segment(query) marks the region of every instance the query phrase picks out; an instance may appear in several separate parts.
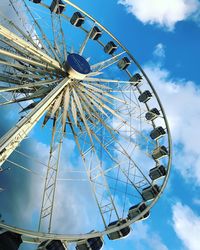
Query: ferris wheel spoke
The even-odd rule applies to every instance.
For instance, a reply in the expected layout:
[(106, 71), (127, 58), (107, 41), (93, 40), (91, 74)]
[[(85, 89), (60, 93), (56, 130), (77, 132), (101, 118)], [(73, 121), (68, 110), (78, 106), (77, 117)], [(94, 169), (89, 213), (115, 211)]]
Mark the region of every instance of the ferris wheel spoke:
[(92, 117), (91, 111), (94, 112), (92, 113), (96, 115), (94, 116), (98, 116), (98, 114), (94, 107), (95, 105), (96, 104), (92, 105), (90, 100), (85, 96), (87, 95), (84, 95), (82, 91), (81, 91), (78, 87), (76, 91), (78, 92), (78, 93), (80, 97), (83, 104), (84, 108), (89, 115), (89, 117)]
[(91, 78), (87, 77), (83, 80), (90, 82), (92, 82), (96, 83), (94, 82), (100, 83), (98, 82), (111, 83), (118, 83), (124, 85), (122, 84), (133, 85), (135, 84), (135, 82), (129, 81), (124, 81), (112, 79), (96, 78)]
[(47, 80), (49, 81), (43, 81), (35, 83), (22, 84), (24, 85), (20, 86), (19, 85), (10, 87), (0, 86), (0, 92), (10, 92), (22, 90), (26, 89), (30, 89), (38, 87), (49, 84), (57, 83), (58, 82), (57, 80), (51, 81)]
[(100, 117), (98, 113), (93, 107), (87, 98), (84, 97), (84, 95), (82, 95), (82, 93), (77, 90), (77, 91), (79, 95), (80, 100), (81, 100), (84, 111), (86, 112), (88, 117), (88, 121), (95, 126), (95, 119), (99, 121), (100, 121)]
[(60, 92), (62, 93), (58, 95), (54, 103), (52, 104), (51, 117), (54, 117), (55, 114), (59, 108), (61, 104), (63, 96), (63, 92)]
[(69, 86), (66, 86), (66, 87), (63, 94), (63, 108), (62, 123), (62, 132), (65, 133), (66, 123), (68, 109), (70, 101), (70, 97)]
[(38, 62), (42, 61), (40, 59), (29, 52), (9, 41), (9, 39), (8, 39), (4, 37), (5, 38), (0, 39), (1, 42), (7, 46), (1, 46), (2, 49), (6, 49), (9, 50), (14, 53), (19, 55), (20, 56), (26, 57), (31, 59), (37, 62)]
[(114, 163), (120, 164), (118, 163), (117, 163), (116, 159), (113, 158), (112, 154), (108, 151), (107, 146), (108, 145), (106, 145), (102, 142), (101, 138), (98, 137), (94, 131), (92, 133), (93, 136), (102, 147), (109, 157), (111, 161), (112, 159), (113, 164)]
[(29, 72), (37, 73), (43, 75), (47, 75), (51, 77), (52, 76), (57, 76), (59, 75), (58, 72), (53, 72), (49, 70), (42, 69), (34, 67), (32, 67), (29, 65), (23, 64), (22, 62), (18, 63), (12, 63), (1, 58), (0, 59), (0, 64), (3, 65), (11, 67), (14, 71), (14, 69), (24, 73), (24, 72), (31, 73)]
[(46, 110), (53, 101), (57, 96), (64, 88), (70, 81), (69, 79), (65, 79), (56, 87), (44, 98), (39, 103), (34, 109), (17, 123), (15, 127), (14, 127), (3, 136), (0, 140), (0, 164), (2, 165), (3, 163), (13, 151), (26, 136), (35, 125), (42, 116)]
[(82, 55), (84, 51), (84, 50), (86, 47), (90, 37), (93, 30), (93, 28), (95, 24), (94, 22), (93, 24), (90, 31), (88, 32), (82, 44), (81, 45), (80, 49), (79, 50), (79, 55)]
[[(94, 151), (91, 151), (91, 153), (96, 155), (97, 159), (96, 161), (95, 159), (96, 165), (96, 167), (93, 167), (93, 164), (91, 160), (91, 166), (88, 168), (90, 169), (89, 171), (90, 179), (93, 185), (94, 185), (94, 189), (96, 194), (96, 197), (98, 201), (100, 211), (102, 215), (103, 218), (104, 216), (104, 221), (106, 221), (106, 216), (108, 214), (107, 218), (111, 219), (110, 218), (113, 212), (115, 213), (115, 219), (120, 219), (111, 191), (109, 185), (105, 176), (104, 171), (101, 166), (101, 161), (100, 163), (94, 148)], [(94, 179), (93, 178), (93, 174), (95, 177), (98, 172), (99, 174), (98, 178)], [(102, 184), (100, 185), (99, 186), (99, 181)]]
[[(9, 0), (9, 2), (18, 18), (19, 24), (22, 28), (21, 28), (14, 23), (13, 26), (20, 34), (24, 35), (29, 42), (38, 49), (41, 50), (46, 51), (44, 52), (51, 56), (51, 54), (45, 46), (42, 40), (41, 40), (36, 32), (35, 21), (34, 19), (31, 26), (31, 22), (27, 19), (25, 15), (20, 15), (19, 10), (19, 9), (23, 11), (22, 12), (26, 13), (30, 13), (29, 8), (28, 10), (24, 4), (24, 1), (18, 1)], [(8, 21), (10, 25), (10, 20), (8, 20)], [(23, 31), (22, 29), (23, 27)], [(25, 31), (25, 35), (24, 33)]]
[(36, 57), (43, 62), (48, 64), (52, 66), (54, 68), (61, 70), (65, 70), (61, 68), (59, 63), (52, 58), (47, 55), (41, 51), (39, 50), (29, 43), (25, 41), (21, 38), (15, 34), (10, 31), (6, 28), (1, 25), (0, 26), (0, 34), (7, 38), (9, 40), (22, 48), (26, 51), (32, 54)]
[(69, 116), (68, 115), (68, 119), (69, 123), (72, 133), (74, 136), (77, 147), (80, 153), (80, 155), (82, 159), (83, 164), (87, 175), (88, 181), (90, 184), (92, 192), (98, 208), (100, 212), (104, 226), (106, 227), (107, 224), (103, 214), (101, 211), (101, 206), (99, 201), (98, 198), (95, 187), (93, 182), (91, 182), (90, 176), (90, 172), (87, 167), (86, 162), (86, 160), (81, 148), (81, 145), (79, 143), (78, 137), (72, 125), (72, 123)]
[(77, 111), (75, 102), (73, 96), (71, 96), (71, 110), (72, 116), (74, 120), (74, 123), (77, 127)]
[[(116, 218), (119, 219), (119, 216), (115, 205), (113, 199), (110, 189), (110, 188), (106, 180), (104, 173), (101, 168), (99, 163), (97, 163), (98, 167), (94, 168), (91, 166), (92, 162), (96, 162), (91, 159), (89, 165), (86, 165), (86, 160), (84, 154), (81, 149), (80, 142), (79, 144), (78, 138), (72, 126), (70, 126), (75, 136), (76, 142), (80, 151), (81, 156), (85, 167), (89, 182), (91, 185), (94, 196), (98, 207), (101, 214), (104, 225), (105, 227), (109, 224), (106, 221), (106, 215), (109, 211), (110, 213), (114, 211), (115, 213)], [(100, 173), (98, 180), (101, 179), (101, 183), (99, 186), (96, 180), (93, 180), (91, 171), (95, 169)], [(94, 147), (91, 148), (93, 148), (90, 152), (95, 154), (96, 155)], [(70, 119), (69, 122), (71, 123)], [(106, 196), (105, 194), (106, 191)]]
[[(151, 184), (148, 179), (147, 179), (145, 175), (138, 166), (133, 160), (130, 156), (129, 154), (119, 141), (114, 134), (114, 131), (116, 134), (116, 130), (112, 131), (114, 130), (106, 124), (102, 119), (101, 122), (104, 126), (109, 132), (111, 136), (111, 137), (118, 146), (119, 147), (115, 147), (115, 150), (120, 152), (128, 158), (126, 159), (130, 159), (130, 160), (134, 165), (135, 167), (141, 175), (144, 180), (146, 180), (146, 183)], [(121, 169), (121, 170), (124, 174), (126, 173), (125, 170)]]
[[(35, 99), (40, 98), (42, 98), (51, 91), (52, 87), (47, 87), (45, 88), (39, 89), (32, 94), (28, 96), (20, 98), (12, 98), (14, 99), (7, 102), (1, 103), (0, 102), (0, 106), (3, 105), (9, 104), (22, 102)], [(26, 92), (28, 92), (32, 93), (32, 90), (27, 89)], [(21, 91), (23, 92), (22, 93), (26, 90), (25, 89)]]
[[(103, 90), (99, 88), (93, 86), (89, 84), (81, 83), (81, 85), (83, 85), (85, 87), (90, 89), (90, 91), (95, 91), (93, 92), (96, 96), (97, 94), (100, 99), (101, 99), (105, 98), (102, 96), (106, 96), (110, 98), (120, 102), (124, 104), (126, 104), (126, 101), (123, 100), (115, 96), (108, 93), (107, 93), (108, 91)], [(107, 102), (109, 102), (109, 100), (107, 99), (103, 99)], [(100, 95), (98, 93), (99, 91)]]
[(97, 79), (95, 78), (88, 78), (86, 77), (83, 82), (84, 84), (84, 82), (89, 82), (90, 85), (97, 87), (103, 90), (103, 91), (112, 92), (113, 91), (112, 88), (103, 84), (99, 84), (101, 83), (94, 81), (96, 80), (92, 81), (89, 81), (91, 80), (87, 81), (87, 79)]
[(98, 71), (94, 71), (90, 73), (86, 76), (88, 77), (92, 76), (90, 77), (97, 76), (103, 74), (103, 72)]
[(112, 104), (112, 101), (108, 99), (105, 97), (106, 93), (104, 90), (100, 89), (88, 84), (82, 84), (84, 87), (89, 89), (89, 91), (92, 91), (97, 98), (101, 99), (101, 100), (106, 102)]
[(92, 146), (93, 144), (93, 142), (90, 130), (86, 119), (85, 116), (81, 103), (81, 102), (74, 88), (72, 90), (75, 102), (79, 111), (84, 124), (90, 139), (91, 143)]
[(39, 177), (43, 179), (45, 178), (38, 173), (26, 167), (21, 164), (19, 164), (11, 160), (7, 159), (6, 162), (7, 162), (18, 168), (30, 173)]
[(127, 52), (125, 51), (122, 52), (110, 58), (95, 64), (91, 65), (91, 69), (97, 71), (101, 71), (101, 70), (106, 68), (118, 62), (119, 61), (119, 57), (125, 53)]
[[(16, 79), (20, 79), (20, 80), (24, 79), (25, 80), (27, 79), (33, 81), (42, 79), (41, 78), (41, 76), (40, 75), (31, 73), (27, 74), (24, 74), (20, 73), (22, 74), (17, 74), (11, 73), (10, 75), (12, 78), (12, 76), (16, 78)], [(47, 77), (45, 76), (42, 77), (46, 80)]]
[[(26, 40), (30, 43), (35, 47), (40, 50), (41, 50), (42, 44), (42, 43), (39, 38), (40, 37), (35, 36), (37, 35), (33, 33), (35, 32), (30, 33), (31, 29), (27, 29), (27, 27), (23, 25), (25, 24), (23, 23), (22, 22), (23, 28), (25, 30), (23, 30), (11, 20), (7, 19), (6, 16), (5, 17), (1, 11), (0, 12), (0, 17), (5, 21), (6, 21), (7, 26), (10, 26), (12, 30), (14, 30), (22, 36), (22, 38)], [(35, 37), (36, 40), (34, 40)], [(37, 37), (37, 40), (36, 38)], [(44, 51), (44, 48), (43, 49)]]
[(0, 49), (0, 54), (16, 60), (25, 62), (31, 65), (36, 66), (47, 69), (48, 70), (52, 70), (55, 68), (51, 66), (50, 67), (47, 63), (46, 65), (42, 63), (37, 62), (32, 60), (18, 55), (10, 52), (4, 49)]
[(92, 98), (92, 101), (96, 101), (95, 102), (100, 104), (96, 104), (98, 105), (98, 109), (105, 115), (107, 116), (107, 114), (106, 114), (104, 110), (103, 112), (103, 108), (105, 109), (115, 116), (120, 120), (124, 121), (126, 123), (122, 117), (118, 114), (117, 113), (116, 111), (108, 106), (104, 103), (97, 97), (89, 91), (88, 92), (85, 88), (85, 92), (89, 95), (88, 96)]
[(0, 74), (0, 81), (5, 83), (14, 84), (21, 84), (21, 81), (19, 79), (13, 78), (9, 75), (5, 74)]
[(49, 48), (49, 49), (53, 55), (54, 55), (56, 60), (58, 61), (56, 62), (60, 62), (60, 60), (52, 45), (50, 41), (43, 30), (41, 26), (34, 16), (33, 15), (25, 1), (26, 0), (22, 0), (27, 11), (30, 16), (33, 20), (35, 24), (35, 25), (41, 34), (43, 40), (47, 45)]
[(60, 63), (67, 60), (67, 51), (65, 39), (63, 30), (62, 26), (62, 22), (59, 14), (51, 13), (51, 20), (53, 33), (54, 41), (54, 46), (58, 55), (61, 60), (60, 59)]
[[(151, 185), (152, 185), (151, 183), (141, 169), (131, 157), (130, 159), (130, 155), (121, 143), (118, 142), (120, 141), (116, 141), (116, 144), (120, 147), (118, 148), (115, 147), (115, 148), (117, 151), (122, 153), (126, 158), (130, 160), (131, 164), (132, 164), (134, 169), (137, 171), (137, 175), (138, 175), (141, 181), (142, 179), (144, 183), (145, 181), (146, 186)], [(131, 184), (133, 184), (134, 188), (140, 193), (141, 193), (140, 186), (137, 186), (137, 183), (136, 183), (132, 180), (130, 178), (128, 174), (128, 173), (130, 170), (131, 169), (125, 170), (127, 169), (123, 168), (121, 166), (119, 167), (122, 173), (127, 177)]]
[[(106, 112), (103, 109), (101, 105), (98, 101), (99, 99), (89, 91), (87, 89), (83, 88), (80, 87), (82, 86), (78, 87), (81, 88), (79, 89), (83, 91), (81, 92), (85, 92), (87, 95), (84, 96), (83, 94), (82, 96), (87, 103), (89, 103), (90, 107), (93, 105), (98, 111), (96, 112), (100, 112), (99, 111), (106, 116), (107, 116)], [(80, 93), (80, 91), (78, 92)]]

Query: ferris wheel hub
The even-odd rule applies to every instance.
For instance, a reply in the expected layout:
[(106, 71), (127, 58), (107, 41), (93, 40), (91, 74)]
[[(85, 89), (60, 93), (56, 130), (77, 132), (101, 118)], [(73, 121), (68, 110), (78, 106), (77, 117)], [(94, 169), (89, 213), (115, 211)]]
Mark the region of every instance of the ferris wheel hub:
[(69, 76), (69, 78), (77, 79), (81, 80), (85, 78), (91, 71), (90, 65), (84, 57), (80, 55), (75, 53), (72, 53), (68, 55), (67, 60), (65, 64), (66, 69)]

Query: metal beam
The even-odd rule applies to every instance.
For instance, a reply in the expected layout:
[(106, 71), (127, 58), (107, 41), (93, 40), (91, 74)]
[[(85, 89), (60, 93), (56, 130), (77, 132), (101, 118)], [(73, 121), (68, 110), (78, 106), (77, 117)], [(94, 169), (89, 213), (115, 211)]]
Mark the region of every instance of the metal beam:
[(36, 48), (31, 44), (27, 42), (18, 36), (7, 29), (1, 25), (0, 26), (0, 34), (5, 37), (9, 40), (21, 47), (25, 50), (32, 54), (36, 57), (40, 59), (41, 61), (50, 65), (54, 68), (58, 69), (62, 71), (64, 71), (64, 70), (57, 61), (47, 55), (41, 51), (37, 48)]
[(45, 112), (47, 109), (55, 99), (60, 92), (68, 85), (71, 80), (67, 78), (65, 78), (62, 82), (51, 91), (33, 110), (22, 119), (11, 129), (0, 139), (0, 167), (4, 162), (15, 149), (27, 135), (35, 125)]
[(29, 63), (31, 65), (32, 65), (40, 67), (45, 68), (48, 70), (55, 70), (55, 68), (48, 65), (50, 64), (47, 63), (45, 64), (37, 62), (32, 60), (18, 55), (10, 52), (6, 50), (0, 49), (0, 54), (5, 55), (3, 56), (7, 56), (16, 60), (17, 60)]

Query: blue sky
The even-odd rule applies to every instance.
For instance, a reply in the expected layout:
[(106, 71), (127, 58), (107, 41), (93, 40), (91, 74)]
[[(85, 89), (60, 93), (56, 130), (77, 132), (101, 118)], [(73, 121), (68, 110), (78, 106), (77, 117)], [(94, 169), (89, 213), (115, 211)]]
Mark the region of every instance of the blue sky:
[[(151, 211), (151, 215), (147, 221), (134, 223), (132, 233), (129, 237), (123, 240), (114, 242), (105, 240), (104, 250), (122, 250), (126, 249), (141, 250), (200, 250), (198, 239), (200, 230), (200, 144), (199, 139), (200, 107), (200, 80), (198, 59), (200, 58), (200, 2), (197, 0), (122, 0), (118, 1), (110, 0), (99, 0), (93, 1), (89, 0), (81, 1), (76, 0), (75, 3), (92, 15), (101, 23), (107, 27), (130, 51), (140, 63), (149, 77), (152, 81), (159, 95), (162, 102), (168, 118), (171, 130), (173, 143), (173, 160), (172, 169), (168, 185), (162, 197)], [(43, 144), (44, 159), (48, 151)], [(25, 245), (23, 249), (29, 249)], [(70, 150), (73, 151), (73, 144)]]

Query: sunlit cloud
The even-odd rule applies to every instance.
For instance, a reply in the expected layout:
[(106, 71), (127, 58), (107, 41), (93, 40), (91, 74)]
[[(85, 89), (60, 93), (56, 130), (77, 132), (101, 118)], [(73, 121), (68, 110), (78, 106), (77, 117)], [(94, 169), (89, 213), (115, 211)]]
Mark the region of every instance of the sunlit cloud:
[(161, 27), (163, 27), (170, 31), (173, 30), (177, 22), (186, 20), (187, 19), (192, 19), (199, 23), (199, 14), (200, 4), (198, 0), (163, 0), (159, 1), (155, 0), (119, 0), (118, 3), (124, 5), (129, 13), (133, 14), (139, 20), (145, 24), (155, 24)]
[(197, 215), (189, 206), (181, 204), (182, 203), (178, 203), (173, 206), (172, 210), (173, 214), (173, 227), (178, 237), (182, 242), (186, 249), (191, 250), (199, 250), (199, 242), (200, 222), (200, 216)]

